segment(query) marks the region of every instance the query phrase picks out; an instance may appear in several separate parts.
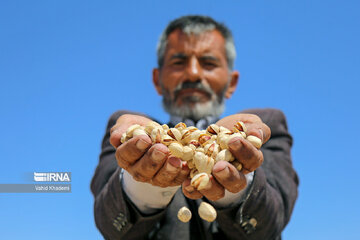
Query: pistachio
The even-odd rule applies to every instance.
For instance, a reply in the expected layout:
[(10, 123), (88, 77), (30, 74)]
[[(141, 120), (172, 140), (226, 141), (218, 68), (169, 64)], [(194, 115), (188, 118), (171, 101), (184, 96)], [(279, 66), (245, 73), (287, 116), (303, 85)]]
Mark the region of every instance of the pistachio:
[(163, 144), (167, 146), (168, 146), (172, 143), (177, 141), (168, 135), (164, 135), (162, 141)]
[(217, 135), (220, 131), (220, 127), (219, 126), (215, 124), (211, 124), (207, 129), (207, 132), (213, 135)]
[(262, 143), (261, 139), (255, 136), (249, 135), (246, 139), (254, 146), (258, 149), (260, 149), (262, 145)]
[(174, 128), (170, 128), (167, 132), (168, 135), (174, 139), (179, 142), (181, 141), (181, 133), (178, 129)]
[(208, 187), (209, 186), (207, 186), (210, 180), (209, 175), (206, 173), (198, 173), (192, 178), (191, 182), (191, 186), (195, 187), (198, 190), (202, 190)]
[(184, 146), (183, 149), (183, 154), (182, 158), (184, 161), (188, 161), (192, 159), (195, 151), (190, 147), (188, 146)]
[(190, 160), (187, 162), (189, 169), (195, 169), (195, 165), (193, 161), (194, 160)]
[(206, 133), (205, 134), (201, 134), (199, 137), (199, 140), (198, 140), (201, 145), (203, 146), (207, 144), (210, 139), (211, 141), (211, 135), (210, 135)]
[(196, 140), (192, 140), (189, 142), (189, 146), (191, 147), (194, 146), (195, 148), (195, 149), (199, 147), (200, 145), (200, 143)]
[(194, 160), (195, 165), (199, 172), (211, 174), (213, 166), (214, 166), (214, 159), (211, 157), (205, 155), (204, 153), (200, 152), (196, 152), (193, 158)]
[(220, 146), (221, 149), (226, 149), (229, 147), (227, 146), (228, 138), (231, 136), (227, 133), (221, 133), (218, 135), (217, 142)]
[(235, 159), (232, 154), (228, 149), (224, 149), (220, 151), (217, 155), (215, 159), (215, 162), (221, 161), (225, 161), (230, 162), (234, 160)]
[(245, 125), (242, 121), (238, 121), (235, 125), (234, 127), (239, 130), (239, 131), (244, 132), (246, 133), (247, 131), (247, 129)]
[(162, 127), (164, 131), (165, 131), (169, 130), (169, 126), (167, 124), (163, 124)]
[(133, 124), (135, 125), (132, 125), (127, 129), (126, 134), (127, 138), (132, 138), (133, 136), (133, 132), (136, 128), (137, 129), (142, 127), (138, 124)]
[(127, 141), (128, 140), (127, 137), (126, 132), (124, 132), (121, 137), (121, 138), (120, 142), (123, 143)]
[(187, 127), (185, 123), (181, 122), (177, 124), (173, 127), (179, 130), (182, 130), (186, 128)]
[(210, 143), (204, 146), (204, 151), (206, 155), (213, 157), (217, 155), (219, 151), (219, 145), (215, 142), (211, 143)]
[(240, 171), (242, 168), (242, 164), (236, 160), (231, 163), (235, 166), (236, 169)]
[(150, 121), (150, 123), (149, 121), (145, 127), (145, 130), (148, 135), (151, 135), (151, 131), (152, 132), (154, 128), (160, 127), (160, 123), (159, 125), (158, 123), (154, 121)]
[(177, 216), (179, 220), (185, 223), (190, 221), (191, 217), (192, 217), (192, 213), (191, 212), (188, 208), (184, 206), (185, 207), (180, 208), (178, 212)]
[(133, 137), (142, 135), (146, 135), (147, 137), (147, 134), (143, 128), (138, 128), (134, 130), (133, 133)]
[(193, 132), (197, 130), (191, 129), (186, 129), (181, 132), (182, 134), (182, 135), (181, 139), (182, 143), (187, 144), (192, 140), (193, 140), (192, 135)]
[(204, 220), (209, 221), (207, 222), (212, 222), (216, 219), (217, 215), (216, 211), (213, 206), (212, 207), (209, 203), (203, 202), (202, 202), (199, 207), (198, 210), (199, 216)]
[(154, 128), (151, 133), (150, 136), (152, 140), (153, 143), (161, 143), (162, 141), (162, 136), (160, 128)]
[(200, 172), (195, 168), (192, 168), (190, 172), (190, 177), (192, 178)]
[(231, 134), (231, 131), (228, 129), (222, 126), (220, 126), (220, 132), (219, 133), (227, 134)]
[(172, 155), (179, 158), (182, 158), (183, 154), (183, 147), (180, 143), (176, 142), (172, 142), (174, 143), (171, 143), (168, 147), (169, 150)]

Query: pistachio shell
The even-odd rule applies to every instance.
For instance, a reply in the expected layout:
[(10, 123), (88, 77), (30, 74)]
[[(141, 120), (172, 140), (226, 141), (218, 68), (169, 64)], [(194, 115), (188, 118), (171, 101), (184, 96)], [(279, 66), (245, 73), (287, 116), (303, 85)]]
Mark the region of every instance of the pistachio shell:
[(179, 157), (177, 158), (182, 158), (183, 154), (183, 147), (180, 143), (176, 142), (172, 143), (168, 146), (170, 153), (174, 156)]
[(216, 219), (217, 215), (216, 211), (213, 206), (212, 207), (209, 203), (203, 202), (202, 202), (199, 207), (198, 210), (199, 216), (204, 220), (209, 221), (207, 222), (212, 222)]
[(183, 207), (179, 209), (177, 216), (179, 220), (185, 223), (190, 221), (190, 220), (192, 216), (192, 215), (191, 211), (186, 207)]
[(258, 149), (260, 149), (262, 145), (262, 143), (261, 139), (255, 136), (249, 135), (246, 139), (254, 146)]
[(195, 187), (198, 190), (202, 190), (209, 187), (208, 184), (210, 180), (209, 175), (205, 173), (198, 173), (192, 178), (191, 182), (191, 186)]

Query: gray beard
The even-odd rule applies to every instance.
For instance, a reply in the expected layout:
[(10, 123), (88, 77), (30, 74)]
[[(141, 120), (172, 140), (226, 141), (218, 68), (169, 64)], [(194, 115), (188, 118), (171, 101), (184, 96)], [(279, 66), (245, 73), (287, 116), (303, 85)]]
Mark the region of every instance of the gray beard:
[[(191, 119), (197, 121), (204, 118), (208, 116), (212, 116), (218, 118), (224, 112), (225, 108), (225, 99), (224, 94), (227, 89), (227, 85), (222, 92), (218, 95), (214, 92), (208, 87), (201, 87), (202, 90), (206, 90), (207, 93), (211, 96), (211, 100), (207, 102), (203, 103), (198, 102), (200, 97), (196, 96), (190, 96), (185, 98), (183, 104), (179, 106), (175, 103), (176, 97), (172, 98), (167, 90), (162, 86), (163, 97), (162, 104), (165, 111), (171, 115), (180, 117), (184, 119)], [(182, 83), (174, 89), (175, 94), (182, 89)]]

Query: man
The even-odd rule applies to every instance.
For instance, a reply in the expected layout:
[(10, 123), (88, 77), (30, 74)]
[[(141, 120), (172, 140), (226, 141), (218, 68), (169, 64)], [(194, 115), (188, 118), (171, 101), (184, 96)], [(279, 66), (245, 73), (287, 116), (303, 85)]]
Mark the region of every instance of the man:
[[(172, 126), (181, 121), (199, 128), (205, 128), (212, 123), (230, 128), (238, 121), (243, 121), (248, 129), (247, 134), (259, 138), (264, 145), (259, 150), (246, 140), (241, 138), (234, 138), (229, 143), (229, 149), (238, 161), (242, 163), (243, 168), (240, 172), (231, 164), (222, 160), (215, 164), (212, 170), (212, 178), (206, 189), (198, 191), (190, 185), (189, 169), (180, 159), (170, 155), (166, 146), (162, 144), (152, 144), (149, 136), (137, 136), (122, 144), (120, 142), (121, 136), (131, 124), (146, 125), (151, 119), (145, 115), (121, 111), (114, 113), (110, 118), (102, 145), (100, 161), (90, 186), (95, 197), (95, 217), (96, 225), (106, 239), (271, 239), (281, 239), (281, 233), (288, 222), (297, 196), (298, 177), (292, 167), (290, 153), (292, 139), (288, 132), (284, 115), (278, 110), (270, 109), (252, 110), (218, 119), (223, 110), (225, 98), (230, 98), (237, 86), (239, 73), (233, 70), (235, 55), (235, 48), (230, 31), (223, 25), (208, 17), (198, 16), (185, 16), (171, 22), (162, 34), (158, 47), (158, 68), (153, 70), (153, 82), (158, 93), (163, 96), (163, 104), (166, 111), (170, 114)], [(218, 218), (211, 224), (200, 219), (197, 213), (197, 208), (202, 201), (209, 201), (217, 210)], [(189, 223), (181, 223), (176, 216), (178, 210), (184, 206), (190, 207), (194, 216)]]

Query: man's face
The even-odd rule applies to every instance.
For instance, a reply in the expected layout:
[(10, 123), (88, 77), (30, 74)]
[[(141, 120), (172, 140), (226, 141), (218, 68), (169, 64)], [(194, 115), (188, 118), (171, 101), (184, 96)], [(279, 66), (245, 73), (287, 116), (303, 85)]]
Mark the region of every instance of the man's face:
[(225, 47), (225, 40), (217, 30), (207, 31), (197, 35), (194, 34), (188, 35), (179, 30), (176, 30), (168, 36), (167, 46), (165, 51), (163, 65), (161, 69), (154, 69), (153, 76), (153, 80), (158, 93), (164, 96), (163, 102), (165, 109), (171, 114), (173, 114), (188, 118), (192, 118), (196, 120), (209, 115), (219, 115), (223, 112), (224, 98), (229, 98), (235, 90), (239, 74), (235, 71), (229, 72), (226, 58)]

